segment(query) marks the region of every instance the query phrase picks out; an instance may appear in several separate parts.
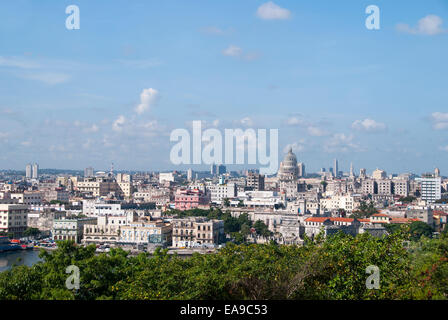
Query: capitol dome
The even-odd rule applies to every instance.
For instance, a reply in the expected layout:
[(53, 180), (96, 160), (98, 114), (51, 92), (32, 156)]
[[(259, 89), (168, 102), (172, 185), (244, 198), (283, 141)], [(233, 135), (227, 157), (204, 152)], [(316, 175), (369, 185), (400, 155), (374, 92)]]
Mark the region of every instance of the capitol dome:
[(278, 176), (282, 179), (293, 179), (297, 178), (298, 174), (297, 159), (296, 155), (292, 152), (292, 148), (290, 148), (288, 153), (285, 156), (283, 160), (280, 164), (280, 168), (278, 172)]

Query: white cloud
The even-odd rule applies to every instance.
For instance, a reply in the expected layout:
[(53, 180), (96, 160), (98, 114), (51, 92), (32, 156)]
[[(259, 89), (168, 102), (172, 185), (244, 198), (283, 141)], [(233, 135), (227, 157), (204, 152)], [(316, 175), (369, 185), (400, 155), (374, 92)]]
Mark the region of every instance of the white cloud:
[(152, 88), (147, 88), (149, 89), (144, 89), (140, 95), (140, 104), (136, 107), (135, 111), (139, 114), (143, 114), (146, 111), (154, 104), (157, 102), (159, 95), (158, 91)]
[(321, 128), (314, 126), (309, 126), (307, 129), (309, 135), (313, 136), (320, 137), (328, 135), (328, 132), (325, 130)]
[(239, 47), (234, 45), (230, 45), (229, 47), (222, 51), (223, 55), (228, 56), (234, 57), (238, 57), (242, 55), (242, 49)]
[(21, 78), (31, 80), (39, 81), (49, 85), (53, 85), (60, 84), (66, 82), (71, 78), (70, 75), (59, 73), (34, 73), (36, 74), (32, 74), (20, 75)]
[(303, 139), (299, 140), (301, 141), (295, 142), (291, 144), (286, 145), (284, 149), (283, 148), (283, 153), (288, 153), (291, 148), (293, 152), (296, 153), (303, 151), (305, 149), (304, 142), (305, 144), (305, 140)]
[(246, 117), (242, 119), (241, 118), (240, 122), (243, 126), (248, 127), (253, 127), (254, 125), (254, 123), (252, 119), (248, 117)]
[(260, 56), (260, 54), (256, 52), (252, 52), (244, 53), (243, 49), (239, 47), (234, 45), (230, 45), (230, 46), (222, 51), (223, 55), (242, 59), (246, 61), (252, 61), (258, 59)]
[(446, 146), (439, 147), (440, 150), (448, 152), (448, 145)]
[(40, 65), (32, 61), (18, 57), (6, 57), (0, 56), (0, 66), (3, 67), (12, 67), (24, 69), (29, 69), (38, 68), (41, 66)]
[(287, 125), (294, 126), (300, 125), (304, 125), (306, 123), (303, 119), (296, 117), (291, 117), (286, 120)]
[(352, 127), (353, 129), (361, 131), (372, 132), (377, 132), (386, 130), (387, 126), (384, 123), (378, 122), (372, 119), (367, 118), (363, 120), (357, 120), (353, 122)]
[(396, 26), (397, 30), (401, 32), (412, 34), (431, 35), (435, 35), (447, 32), (447, 30), (442, 28), (443, 20), (439, 16), (435, 15), (428, 15), (423, 18), (419, 20), (416, 27), (412, 27), (407, 24), (401, 23)]
[(94, 124), (90, 127), (85, 128), (84, 127), (83, 132), (88, 133), (95, 133), (99, 131), (99, 129), (97, 125)]
[(257, 16), (262, 19), (267, 20), (282, 20), (289, 19), (291, 15), (291, 13), (289, 10), (282, 8), (271, 1), (261, 5), (257, 10)]
[(113, 122), (112, 127), (112, 129), (117, 132), (121, 132), (126, 121), (126, 118), (122, 115), (121, 115)]
[(441, 130), (448, 129), (448, 113), (436, 112), (435, 112), (431, 114), (431, 119), (433, 123), (433, 128), (436, 130)]
[(353, 142), (354, 136), (352, 135), (346, 135), (342, 133), (339, 133), (335, 134), (329, 139), (325, 142), (324, 147), (324, 151), (329, 152), (346, 152), (351, 149), (359, 149), (359, 146)]

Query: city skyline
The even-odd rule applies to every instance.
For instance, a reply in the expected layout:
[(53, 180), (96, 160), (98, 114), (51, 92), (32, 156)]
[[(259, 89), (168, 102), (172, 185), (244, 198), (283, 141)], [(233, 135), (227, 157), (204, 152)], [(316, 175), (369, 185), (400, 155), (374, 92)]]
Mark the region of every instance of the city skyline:
[[(448, 68), (445, 62), (448, 51), (448, 4), (435, 0), (419, 3), (375, 1), (349, 1), (342, 4), (326, 1), (315, 4), (292, 1), (249, 1), (231, 1), (216, 3), (201, 1), (187, 4), (181, 1), (165, 3), (143, 1), (106, 3), (78, 1), (81, 22), (79, 30), (67, 30), (65, 8), (72, 3), (19, 1), (0, 4), (0, 146), (0, 169), (23, 170), (31, 160), (46, 168), (64, 169), (107, 168), (113, 160), (119, 170), (187, 170), (190, 166), (175, 166), (170, 161), (170, 132), (177, 128), (191, 128), (191, 121), (202, 120), (205, 127), (221, 130), (228, 128), (279, 128), (279, 160), (291, 147), (308, 172), (319, 172), (321, 167), (329, 168), (336, 157), (342, 171), (348, 172), (352, 161), (355, 173), (364, 167), (369, 173), (379, 167), (389, 173), (411, 172), (419, 174), (440, 168), (441, 172), (448, 172), (448, 92), (445, 79)], [(368, 30), (365, 26), (366, 6), (376, 4), (381, 10), (381, 30)]]

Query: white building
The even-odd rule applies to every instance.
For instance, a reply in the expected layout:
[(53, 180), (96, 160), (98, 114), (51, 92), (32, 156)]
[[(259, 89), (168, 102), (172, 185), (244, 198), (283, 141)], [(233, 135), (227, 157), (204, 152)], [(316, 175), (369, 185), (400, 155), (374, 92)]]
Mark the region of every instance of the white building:
[(27, 205), (14, 203), (10, 201), (5, 200), (0, 202), (0, 231), (7, 233), (12, 233), (14, 238), (20, 237), (27, 228), (27, 216), (29, 211)]
[(236, 197), (237, 193), (237, 188), (235, 184), (223, 184), (221, 185), (213, 185), (209, 187), (211, 194), (211, 202), (219, 204), (221, 204), (224, 199), (231, 199)]
[(437, 200), (441, 199), (441, 177), (423, 177), (421, 178), (416, 178), (416, 181), (420, 183), (421, 189), (421, 198), (429, 203), (433, 203)]
[(83, 214), (90, 216), (113, 215), (125, 215), (125, 211), (121, 207), (121, 203), (112, 203), (100, 200), (83, 200)]

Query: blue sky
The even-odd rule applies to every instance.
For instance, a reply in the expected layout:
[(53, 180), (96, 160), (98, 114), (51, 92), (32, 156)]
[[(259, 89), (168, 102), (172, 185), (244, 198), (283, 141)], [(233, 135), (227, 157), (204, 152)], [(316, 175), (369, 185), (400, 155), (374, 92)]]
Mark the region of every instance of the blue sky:
[[(348, 170), (351, 160), (356, 170), (363, 167), (371, 171), (378, 167), (390, 172), (426, 172), (438, 167), (448, 173), (448, 0), (411, 1), (275, 1), (269, 6), (267, 1), (244, 0), (194, 1), (81, 1), (17, 1), (0, 2), (0, 168), (22, 169), (29, 162), (38, 162), (42, 168), (108, 168), (112, 160), (117, 169), (160, 170), (177, 168), (170, 161), (170, 132), (176, 128), (188, 128), (193, 120), (203, 120), (209, 128), (278, 128), (280, 159), (286, 147), (291, 146), (310, 172), (331, 166), (333, 159), (338, 158), (342, 170)], [(380, 30), (369, 30), (365, 27), (366, 7), (372, 3), (380, 8)], [(67, 30), (65, 8), (73, 3), (80, 8), (80, 30)], [(256, 14), (264, 5), (264, 14)]]

